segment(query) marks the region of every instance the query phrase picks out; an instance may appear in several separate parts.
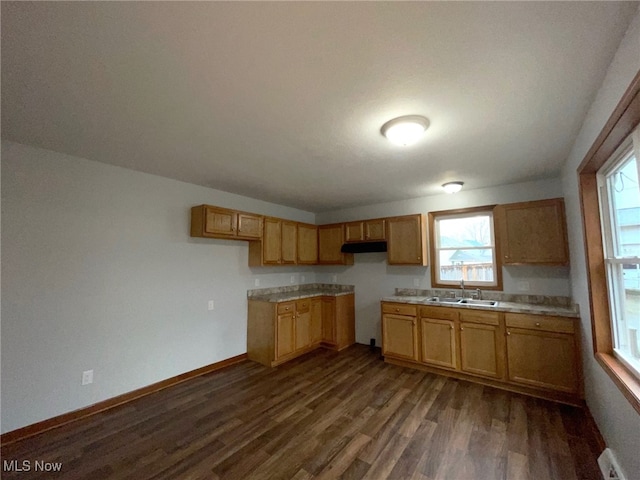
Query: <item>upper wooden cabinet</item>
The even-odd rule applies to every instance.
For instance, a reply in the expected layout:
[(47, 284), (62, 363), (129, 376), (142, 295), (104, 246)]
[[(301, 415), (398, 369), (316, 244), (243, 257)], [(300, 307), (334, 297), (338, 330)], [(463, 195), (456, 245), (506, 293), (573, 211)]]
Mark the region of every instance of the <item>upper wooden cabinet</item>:
[(318, 227), (318, 264), (336, 264), (349, 265), (353, 264), (353, 254), (346, 254), (341, 252), (341, 248), (344, 243), (345, 235), (345, 229), (344, 224), (333, 224), (329, 225), (323, 225)]
[(386, 240), (385, 219), (375, 219), (373, 220), (360, 221), (345, 223), (345, 242), (347, 243), (351, 242), (382, 241)]
[(499, 237), (503, 265), (532, 264), (567, 265), (569, 261), (564, 204), (563, 198), (499, 205), (495, 209), (495, 218)]
[(281, 230), (281, 264), (295, 264), (297, 260), (297, 223), (283, 220)]
[(262, 216), (252, 214), (208, 205), (192, 206), (191, 213), (191, 236), (196, 237), (225, 238), (245, 240), (256, 240), (261, 238), (262, 234)]
[(427, 262), (426, 247), (427, 249), (425, 216), (421, 214), (412, 215), (390, 218), (386, 219), (387, 227), (387, 251), (388, 264), (409, 265), (419, 265), (426, 266)]
[(297, 225), (297, 264), (309, 264), (313, 265), (318, 263), (318, 227), (314, 225), (299, 223)]
[[(250, 245), (250, 250), (258, 250), (258, 252), (251, 252), (255, 254), (249, 256), (251, 265), (252, 258), (256, 265), (265, 264), (267, 265), (272, 264), (276, 265), (281, 263), (282, 240), (281, 229), (282, 225), (280, 219), (269, 218), (265, 218), (264, 222), (262, 242)], [(262, 257), (256, 256), (255, 253), (261, 253)]]

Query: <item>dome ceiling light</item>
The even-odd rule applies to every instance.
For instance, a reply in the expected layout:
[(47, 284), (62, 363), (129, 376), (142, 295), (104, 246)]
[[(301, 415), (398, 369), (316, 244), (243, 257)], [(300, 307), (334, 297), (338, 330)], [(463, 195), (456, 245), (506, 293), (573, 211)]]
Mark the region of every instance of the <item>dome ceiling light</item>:
[(462, 188), (463, 184), (464, 183), (460, 181), (456, 181), (454, 182), (449, 182), (442, 185), (442, 187), (445, 191), (446, 193), (450, 193), (450, 194), (459, 192)]
[(409, 115), (392, 119), (385, 123), (381, 128), (381, 133), (389, 140), (397, 145), (406, 146), (416, 143), (422, 136), (429, 126), (429, 120), (423, 116), (415, 115)]

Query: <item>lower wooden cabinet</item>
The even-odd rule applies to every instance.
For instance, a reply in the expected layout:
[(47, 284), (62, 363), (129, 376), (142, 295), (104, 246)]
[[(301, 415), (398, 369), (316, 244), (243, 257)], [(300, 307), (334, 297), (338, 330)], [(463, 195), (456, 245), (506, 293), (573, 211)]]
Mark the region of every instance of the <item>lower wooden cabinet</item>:
[(557, 390), (572, 394), (578, 394), (580, 390), (579, 361), (578, 349), (574, 328), (576, 323), (569, 319), (561, 317), (539, 316), (507, 313), (505, 319), (507, 330), (507, 354), (509, 369), (509, 380), (515, 383), (537, 387)]
[(295, 330), (295, 302), (290, 302), (287, 306), (287, 312), (278, 313), (276, 323), (276, 327), (275, 338), (276, 342), (275, 361), (290, 354), (295, 351), (296, 347)]
[(578, 334), (576, 319), (572, 318), (434, 306), (421, 306), (406, 304), (382, 302), (382, 351), (386, 361), (436, 372), (524, 393), (576, 404), (582, 396)]
[(503, 379), (505, 368), (504, 341), (504, 333), (498, 312), (486, 312), (470, 310), (460, 312), (460, 351), (461, 357), (460, 368), (464, 373), (499, 379)]
[(383, 342), (383, 355), (389, 355), (405, 359), (418, 360), (418, 335), (417, 320), (416, 316), (400, 315), (388, 313), (383, 315), (382, 320)]
[(458, 365), (458, 343), (456, 331), (456, 323), (458, 319), (458, 312), (453, 309), (437, 307), (422, 307), (420, 310), (420, 338), (421, 354), (420, 359), (423, 363), (446, 368), (457, 369)]
[(336, 350), (341, 350), (355, 343), (355, 315), (354, 294), (350, 294), (333, 297), (322, 297), (322, 341), (324, 346)]
[(305, 299), (276, 303), (249, 299), (248, 307), (247, 350), (248, 358), (268, 366), (276, 366), (321, 346), (330, 349), (340, 350), (355, 343), (354, 294), (332, 297), (312, 297)]

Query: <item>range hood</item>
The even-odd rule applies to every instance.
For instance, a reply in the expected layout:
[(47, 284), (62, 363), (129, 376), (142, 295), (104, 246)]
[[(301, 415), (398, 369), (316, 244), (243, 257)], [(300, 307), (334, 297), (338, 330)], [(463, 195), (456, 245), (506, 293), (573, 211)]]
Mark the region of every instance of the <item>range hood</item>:
[(369, 242), (347, 243), (343, 244), (341, 248), (341, 253), (356, 253), (379, 252), (387, 252), (387, 241), (381, 241), (379, 242)]

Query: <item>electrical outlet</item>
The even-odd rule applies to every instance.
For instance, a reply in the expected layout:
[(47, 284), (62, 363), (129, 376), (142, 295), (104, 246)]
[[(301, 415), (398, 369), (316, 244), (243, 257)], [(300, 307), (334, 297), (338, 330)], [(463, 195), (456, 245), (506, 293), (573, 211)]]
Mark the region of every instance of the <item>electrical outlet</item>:
[(255, 280), (254, 278), (254, 286), (258, 287), (259, 285), (260, 287), (260, 279), (256, 278)]
[(214, 304), (214, 300), (209, 300), (208, 303), (208, 310), (210, 311), (214, 310), (215, 306)]
[(520, 281), (518, 282), (517, 283), (517, 287), (518, 291), (521, 291), (526, 292), (530, 290), (530, 283), (527, 281)]
[(597, 461), (604, 479), (607, 480), (625, 480), (617, 461), (611, 449), (606, 448), (599, 457)]
[(414, 278), (413, 283), (413, 284), (415, 287), (419, 287), (420, 285), (420, 278)]
[(83, 371), (82, 376), (82, 386), (86, 385), (94, 383), (93, 382), (93, 370), (86, 370), (88, 371)]

